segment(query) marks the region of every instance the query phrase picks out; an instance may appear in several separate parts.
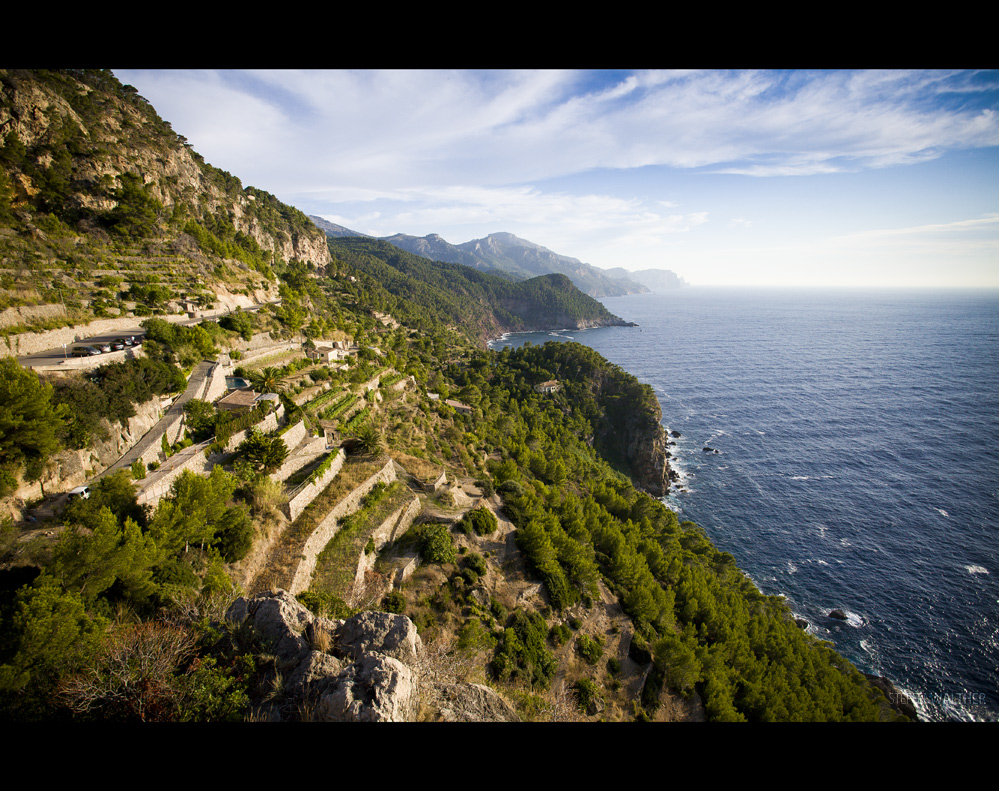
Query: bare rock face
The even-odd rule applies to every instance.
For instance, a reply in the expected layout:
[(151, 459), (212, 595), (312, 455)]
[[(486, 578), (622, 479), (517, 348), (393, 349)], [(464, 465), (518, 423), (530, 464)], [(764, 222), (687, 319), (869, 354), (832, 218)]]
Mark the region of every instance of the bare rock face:
[(248, 600), (241, 597), (231, 606), (226, 616), (228, 620), (238, 623), (246, 622), (258, 635), (270, 643), (277, 658), (285, 662), (298, 661), (311, 650), (309, 644), (303, 635), (305, 628), (314, 617), (308, 609), (298, 602), (292, 594), (283, 590), (274, 590)]
[(328, 692), (321, 697), (316, 708), (316, 717), (322, 721), (341, 722), (404, 722), (414, 720), (418, 709), (417, 681), (413, 671), (397, 659), (378, 653), (368, 653), (340, 673)]
[(375, 651), (408, 664), (414, 663), (422, 646), (422, 642), (415, 626), (410, 619), (405, 616), (382, 612), (365, 612), (346, 620), (337, 631), (336, 638), (338, 649), (356, 661), (361, 659), (364, 654)]
[(253, 630), (276, 656), (278, 670), (284, 677), (282, 697), (262, 707), (261, 714), (277, 721), (299, 718), (304, 703), (316, 720), (336, 722), (399, 722), (416, 720), (421, 708), (421, 684), (427, 684), (423, 691), (437, 691), (431, 708), (440, 711), (438, 719), (451, 722), (518, 721), (515, 710), (494, 691), (482, 685), (437, 680), (427, 672), (423, 643), (412, 621), (405, 616), (382, 612), (365, 612), (343, 621), (317, 617), (285, 590), (273, 590), (253, 597), (237, 599), (226, 613), (227, 620)]
[(478, 684), (465, 683), (450, 685), (441, 691), (442, 697), (447, 701), (440, 711), (439, 718), (445, 722), (519, 722), (520, 718), (512, 707), (491, 688)]
[(326, 687), (330, 686), (330, 682), (343, 672), (345, 665), (344, 661), (322, 651), (312, 650), (300, 663), (286, 681), (286, 688), (289, 693), (297, 697), (305, 697), (311, 693), (322, 692)]

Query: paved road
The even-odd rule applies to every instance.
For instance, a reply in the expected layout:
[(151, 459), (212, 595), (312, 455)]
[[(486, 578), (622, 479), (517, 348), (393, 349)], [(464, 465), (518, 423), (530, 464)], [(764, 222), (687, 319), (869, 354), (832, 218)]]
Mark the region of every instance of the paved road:
[[(72, 347), (94, 345), (110, 342), (117, 338), (131, 336), (141, 339), (145, 337), (146, 331), (138, 323), (141, 319), (137, 319), (134, 327), (88, 338), (69, 344), (64, 348), (60, 346), (41, 352), (16, 358), (23, 367), (54, 365), (58, 365), (65, 359), (72, 356)], [(207, 316), (202, 318), (186, 319), (177, 323), (183, 326), (189, 326), (197, 324), (207, 319), (217, 318), (219, 316)], [(280, 304), (281, 299), (252, 306), (242, 309), (246, 312), (254, 312), (269, 304)]]
[[(207, 378), (215, 363), (210, 361), (202, 361), (195, 367), (189, 380), (185, 392), (178, 397), (160, 420), (127, 452), (120, 459), (94, 478), (95, 481), (120, 469), (127, 468), (138, 459), (153, 445), (160, 446), (162, 436), (168, 427), (183, 410), (185, 404), (193, 398), (199, 398), (203, 396)], [(139, 481), (140, 487), (143, 482)]]

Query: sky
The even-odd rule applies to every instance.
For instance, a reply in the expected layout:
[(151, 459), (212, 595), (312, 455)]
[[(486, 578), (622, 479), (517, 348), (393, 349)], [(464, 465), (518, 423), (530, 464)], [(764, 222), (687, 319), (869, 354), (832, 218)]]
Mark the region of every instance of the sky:
[(114, 70), (120, 81), (133, 85), (206, 161), (312, 215), (373, 236), (438, 234), (453, 245), (504, 231), (601, 268), (671, 269), (694, 285), (885, 287), (999, 287), (999, 71), (711, 70), (678, 71), (298, 70)]

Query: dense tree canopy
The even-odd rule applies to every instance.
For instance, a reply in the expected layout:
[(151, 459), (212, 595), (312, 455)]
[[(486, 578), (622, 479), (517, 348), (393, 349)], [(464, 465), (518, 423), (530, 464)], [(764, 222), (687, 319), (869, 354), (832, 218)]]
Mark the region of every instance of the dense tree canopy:
[(34, 372), (23, 369), (13, 357), (0, 359), (0, 496), (8, 494), (15, 486), (17, 473), (21, 471), (31, 480), (41, 476), (47, 458), (60, 448), (59, 435), (66, 423), (70, 413), (65, 406), (52, 403), (53, 386), (42, 383)]

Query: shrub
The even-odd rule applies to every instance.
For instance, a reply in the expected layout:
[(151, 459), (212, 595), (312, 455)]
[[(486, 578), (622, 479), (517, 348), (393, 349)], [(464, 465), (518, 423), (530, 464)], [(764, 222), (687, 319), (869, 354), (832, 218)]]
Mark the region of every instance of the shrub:
[(457, 524), (456, 528), (468, 536), (473, 531), (478, 535), (483, 536), (492, 534), (496, 529), (498, 523), (494, 514), (488, 508), (480, 507), (466, 513)]
[(227, 509), (216, 528), (215, 545), (223, 559), (227, 562), (235, 562), (244, 558), (251, 548), (254, 536), (254, 528), (247, 507), (242, 505), (237, 505)]
[(557, 667), (557, 663), (554, 656), (545, 646), (547, 630), (544, 618), (539, 613), (528, 613), (518, 610), (513, 615), (510, 626), (505, 629), (502, 641), (490, 665), (491, 670), (495, 677), (501, 680), (509, 679), (522, 680), (533, 687), (544, 689), (548, 687)]
[(603, 647), (600, 642), (586, 635), (581, 635), (577, 638), (576, 647), (577, 652), (590, 664), (594, 665), (598, 662), (603, 653)]
[(485, 559), (480, 555), (478, 553), (472, 552), (465, 557), (465, 563), (467, 567), (478, 575), (481, 576), (485, 574), (487, 570), (487, 565)]
[(564, 645), (570, 639), (572, 634), (568, 627), (564, 624), (560, 623), (552, 626), (549, 632), (549, 639), (554, 646), (558, 647)]
[(590, 679), (581, 679), (576, 682), (575, 687), (578, 697), (580, 711), (590, 714), (595, 714), (603, 702), (598, 685)]
[(421, 532), (421, 557), (425, 562), (439, 564), (454, 563), (456, 556), (453, 540), (447, 526), (440, 524), (433, 524), (425, 527)]
[(385, 611), (398, 614), (404, 613), (407, 603), (405, 594), (402, 591), (394, 590), (385, 596), (382, 602), (382, 606)]

